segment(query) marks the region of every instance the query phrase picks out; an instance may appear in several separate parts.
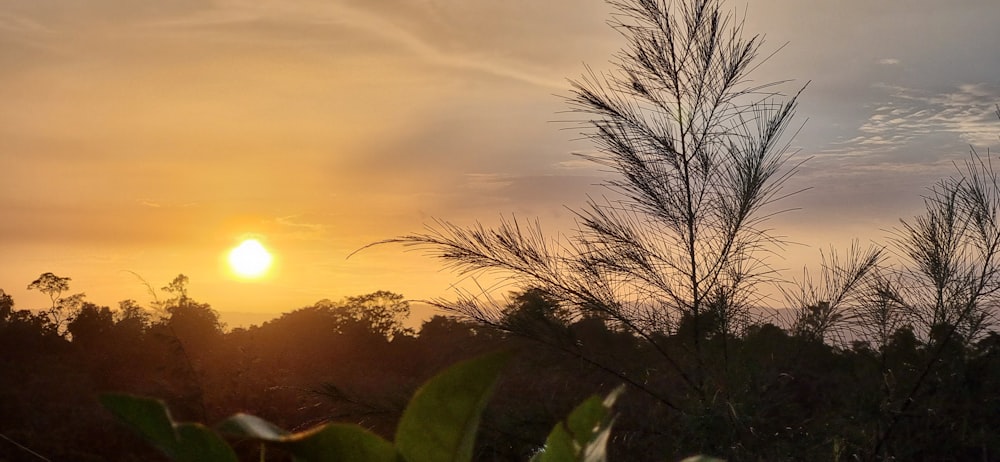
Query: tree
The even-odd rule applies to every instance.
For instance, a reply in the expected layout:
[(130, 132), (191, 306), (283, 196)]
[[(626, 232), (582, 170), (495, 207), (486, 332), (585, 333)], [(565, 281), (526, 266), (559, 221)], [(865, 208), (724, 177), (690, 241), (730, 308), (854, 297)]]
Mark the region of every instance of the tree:
[(108, 338), (114, 325), (114, 316), (109, 307), (103, 306), (98, 306), (92, 303), (84, 302), (78, 314), (67, 325), (67, 330), (71, 334), (73, 343), (87, 347)]
[(403, 326), (410, 313), (409, 303), (402, 295), (387, 291), (381, 290), (369, 294), (347, 297), (340, 305), (346, 312), (351, 317), (366, 324), (371, 331), (382, 335), (387, 339), (391, 339), (395, 336), (413, 332)]
[(154, 304), (158, 310), (167, 311), (172, 307), (180, 306), (186, 304), (188, 300), (187, 286), (189, 282), (189, 278), (183, 274), (178, 274), (169, 284), (159, 289), (173, 296), (166, 300), (157, 300)]
[[(480, 225), (467, 229), (442, 220), (428, 231), (384, 241), (422, 247), (465, 274), (500, 273), (522, 288), (539, 287), (580, 315), (594, 315), (644, 340), (686, 384), (701, 406), (707, 406), (714, 390), (706, 373), (703, 334), (706, 310), (726, 316), (711, 323), (733, 332), (741, 327), (736, 320), (748, 320), (748, 309), (761, 301), (759, 286), (775, 279), (766, 257), (783, 244), (765, 225), (773, 203), (785, 196), (781, 187), (794, 172), (782, 137), (795, 112), (797, 96), (786, 98), (766, 85), (751, 84), (747, 76), (759, 64), (760, 36), (743, 38), (743, 23), (722, 11), (721, 0), (611, 0), (617, 11), (612, 23), (629, 44), (618, 54), (613, 73), (590, 73), (574, 84), (569, 103), (573, 112), (581, 116), (584, 135), (594, 141), (599, 151), (583, 157), (614, 172), (615, 177), (605, 182), (607, 196), (575, 211), (580, 227), (572, 238), (554, 241), (543, 234), (538, 223), (504, 219), (494, 230)], [(689, 320), (694, 350), (683, 355), (695, 358), (692, 365), (662, 344), (663, 334), (675, 332), (682, 317)], [(465, 293), (455, 302), (438, 301), (443, 307), (479, 320), (496, 315), (483, 307), (483, 297)], [(667, 405), (677, 408), (676, 398), (646, 388)]]
[[(792, 318), (790, 323), (793, 333), (804, 339), (821, 342), (832, 340), (844, 346), (857, 339), (859, 319), (873, 320), (877, 319), (890, 320), (879, 316), (890, 316), (891, 306), (885, 306), (886, 300), (879, 300), (878, 283), (885, 280), (878, 268), (884, 261), (883, 249), (875, 246), (863, 248), (855, 240), (845, 257), (841, 257), (834, 248), (828, 253), (821, 253), (821, 268), (819, 281), (814, 281), (809, 272), (804, 272), (803, 280), (798, 283), (797, 291), (782, 289)], [(880, 296), (886, 296), (884, 290)]]
[(554, 338), (565, 337), (568, 330), (570, 315), (560, 306), (558, 302), (542, 289), (532, 288), (513, 295), (513, 302), (503, 310), (502, 329), (517, 333), (531, 332), (535, 335), (541, 335)]
[(136, 332), (141, 332), (148, 328), (150, 321), (150, 313), (138, 304), (135, 300), (127, 299), (119, 302), (119, 309), (114, 313), (116, 325), (128, 328)]
[(72, 278), (64, 277), (60, 277), (50, 272), (46, 272), (41, 275), (26, 288), (29, 290), (37, 290), (49, 296), (51, 301), (51, 309), (55, 309), (58, 300), (62, 292), (69, 290), (69, 282)]
[(13, 298), (2, 289), (0, 289), (0, 322), (7, 321), (10, 317), (13, 312), (14, 302)]
[(908, 263), (900, 273), (893, 292), (909, 309), (925, 339), (930, 339), (932, 331), (942, 326), (948, 328), (950, 340), (970, 344), (983, 335), (991, 324), (1000, 291), (1000, 180), (988, 157), (982, 157), (974, 149), (970, 157), (954, 176), (939, 181), (924, 199), (925, 212), (911, 221), (901, 220), (901, 228), (896, 231), (893, 242)]
[[(904, 262), (890, 279), (882, 279), (877, 287), (878, 300), (890, 303), (903, 314), (916, 334), (926, 342), (927, 352), (912, 381), (887, 390), (883, 406), (889, 411), (877, 432), (871, 456), (872, 460), (893, 454), (889, 447), (903, 424), (901, 416), (908, 416), (922, 392), (941, 377), (964, 377), (965, 350), (984, 337), (995, 322), (1000, 295), (1000, 179), (989, 158), (981, 156), (973, 149), (969, 159), (958, 167), (957, 174), (938, 182), (924, 199), (925, 212), (909, 221), (901, 220), (901, 228), (895, 231), (893, 242)], [(940, 384), (941, 388), (949, 388), (950, 384)], [(1000, 119), (1000, 106), (996, 115)]]
[(49, 296), (51, 301), (51, 308), (45, 312), (58, 331), (62, 332), (64, 326), (76, 316), (84, 302), (85, 294), (81, 293), (71, 295), (67, 297), (61, 297), (62, 293), (69, 290), (70, 277), (59, 277), (50, 272), (46, 272), (41, 275), (26, 288), (30, 290), (37, 290)]
[[(187, 286), (190, 278), (180, 273), (166, 286), (160, 289), (172, 295), (169, 299), (156, 302), (158, 309), (162, 310), (165, 315), (164, 323), (183, 343), (194, 345), (195, 350), (200, 350), (223, 333), (224, 325), (219, 319), (219, 315), (209, 304), (197, 302), (189, 296)], [(139, 317), (140, 323), (144, 316), (138, 312), (141, 308), (128, 301), (122, 303), (122, 308), (128, 316)]]

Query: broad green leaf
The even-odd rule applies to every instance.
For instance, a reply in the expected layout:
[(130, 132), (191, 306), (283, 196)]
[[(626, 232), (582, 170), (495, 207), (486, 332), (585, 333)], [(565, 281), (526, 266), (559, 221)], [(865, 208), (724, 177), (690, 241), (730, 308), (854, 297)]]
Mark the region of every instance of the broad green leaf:
[(578, 450), (574, 446), (573, 438), (566, 429), (564, 424), (561, 422), (556, 424), (548, 436), (543, 450), (532, 457), (532, 462), (575, 462), (577, 459), (576, 455)]
[(409, 403), (398, 425), (395, 441), (399, 453), (409, 462), (467, 462), (471, 460), (481, 414), (494, 387), (502, 367), (512, 356), (507, 352), (490, 354), (454, 365), (433, 378), (419, 389)]
[(603, 400), (596, 396), (589, 398), (575, 408), (564, 422), (557, 423), (547, 438), (545, 448), (533, 458), (533, 462), (602, 462), (607, 460), (606, 448), (610, 435), (612, 420), (610, 412), (613, 404), (623, 391), (623, 386), (613, 391)]
[(193, 423), (179, 423), (175, 427), (179, 442), (178, 449), (179, 454), (176, 460), (186, 462), (238, 462), (236, 455), (227, 443), (215, 432), (201, 424)]
[(235, 454), (222, 438), (212, 431), (200, 424), (174, 423), (164, 403), (158, 400), (122, 394), (107, 394), (100, 397), (103, 406), (172, 459), (181, 462), (234, 462), (238, 460)]
[(351, 461), (374, 462), (394, 462), (400, 460), (396, 451), (391, 443), (357, 425), (337, 424), (329, 424), (299, 433), (292, 434), (261, 418), (247, 414), (236, 414), (219, 424), (217, 428), (222, 432), (234, 436), (254, 439), (283, 447), (292, 453), (298, 460), (315, 461)]
[(327, 462), (345, 461), (354, 462), (403, 462), (401, 458), (391, 443), (357, 425), (339, 424), (334, 423), (323, 426), (319, 428), (285, 437), (282, 445), (288, 449), (298, 458), (306, 461)]
[(569, 415), (566, 420), (566, 424), (574, 440), (582, 445), (591, 440), (605, 421), (609, 413), (609, 409), (604, 406), (602, 399), (596, 396), (592, 396), (576, 407)]
[[(599, 410), (586, 408), (575, 410), (569, 417), (571, 428), (578, 428), (585, 432), (576, 435), (578, 442), (583, 443), (582, 460), (586, 462), (605, 462), (607, 458), (607, 444), (609, 440), (613, 419), (611, 415), (611, 409), (618, 398), (624, 391), (624, 386), (619, 386), (605, 397)], [(592, 429), (589, 433), (585, 431), (587, 419), (591, 419)], [(576, 423), (573, 419), (579, 419)]]
[(162, 401), (153, 399), (122, 394), (106, 394), (99, 397), (102, 405), (111, 412), (119, 419), (170, 457), (175, 459), (178, 455), (178, 442), (172, 420), (166, 407)]

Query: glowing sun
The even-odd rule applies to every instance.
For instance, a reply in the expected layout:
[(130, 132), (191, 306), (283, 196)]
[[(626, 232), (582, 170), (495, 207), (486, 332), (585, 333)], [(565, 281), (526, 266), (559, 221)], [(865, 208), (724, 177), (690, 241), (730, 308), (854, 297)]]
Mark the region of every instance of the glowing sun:
[(248, 239), (243, 241), (240, 245), (232, 249), (229, 254), (228, 259), (229, 264), (234, 273), (239, 276), (249, 278), (256, 278), (264, 275), (270, 267), (272, 262), (272, 256), (262, 244), (257, 239)]

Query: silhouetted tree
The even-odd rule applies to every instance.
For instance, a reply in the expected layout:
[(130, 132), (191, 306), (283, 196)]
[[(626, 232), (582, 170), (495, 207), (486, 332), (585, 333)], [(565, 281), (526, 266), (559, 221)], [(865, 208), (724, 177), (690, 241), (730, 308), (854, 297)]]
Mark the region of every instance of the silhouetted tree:
[(50, 272), (46, 272), (41, 275), (28, 286), (28, 290), (37, 290), (49, 296), (51, 301), (51, 309), (56, 309), (56, 303), (62, 292), (69, 290), (69, 284), (70, 278), (57, 276)]
[(990, 325), (995, 314), (991, 308), (997, 305), (1000, 287), (1000, 183), (990, 161), (973, 151), (956, 176), (942, 180), (931, 189), (925, 200), (925, 213), (909, 221), (902, 221), (902, 228), (896, 231), (894, 242), (908, 263), (894, 288), (898, 298), (905, 303), (925, 338), (930, 338), (932, 331), (940, 326), (949, 326), (947, 340), (968, 344), (976, 340)]
[(107, 339), (115, 325), (114, 316), (109, 307), (103, 306), (99, 306), (85, 301), (81, 307), (80, 312), (67, 324), (67, 329), (71, 336), (74, 344), (89, 346), (103, 339)]
[(568, 327), (572, 319), (572, 314), (554, 297), (547, 293), (544, 289), (532, 288), (513, 295), (511, 303), (502, 310), (501, 326), (508, 331), (520, 334), (530, 333), (531, 338), (549, 338), (555, 341), (566, 338), (568, 331)]
[[(161, 289), (173, 296), (157, 302), (158, 306), (165, 314), (166, 318), (162, 320), (164, 326), (170, 330), (183, 344), (192, 346), (196, 351), (203, 350), (223, 333), (224, 325), (220, 320), (219, 315), (209, 304), (198, 302), (188, 296), (188, 288), (189, 278), (183, 274), (179, 274), (166, 286)], [(145, 317), (139, 313), (140, 308), (128, 301), (123, 306), (123, 310), (127, 310), (128, 316), (137, 317), (139, 321)]]
[(188, 297), (187, 286), (189, 282), (189, 278), (183, 274), (178, 274), (170, 283), (159, 290), (169, 293), (171, 297), (164, 300), (156, 300), (154, 304), (158, 310), (165, 311), (171, 307), (186, 304)]
[[(576, 212), (581, 229), (568, 242), (546, 239), (538, 225), (506, 220), (493, 230), (480, 226), (467, 229), (443, 221), (430, 231), (386, 241), (423, 247), (463, 273), (499, 272), (523, 287), (541, 287), (555, 299), (576, 310), (598, 312), (603, 320), (644, 340), (685, 383), (694, 401), (682, 404), (677, 394), (644, 389), (676, 409), (708, 406), (720, 383), (707, 373), (703, 331), (708, 310), (728, 318), (711, 321), (721, 329), (740, 330), (739, 322), (750, 319), (746, 311), (761, 300), (759, 285), (773, 281), (773, 272), (765, 260), (782, 242), (764, 225), (770, 204), (784, 197), (781, 188), (792, 172), (782, 137), (794, 113), (797, 97), (783, 99), (767, 85), (749, 84), (748, 73), (759, 64), (760, 36), (744, 37), (743, 23), (723, 12), (720, 0), (623, 0), (610, 2), (617, 10), (612, 22), (628, 43), (614, 63), (616, 71), (604, 74), (591, 73), (575, 84), (570, 103), (573, 111), (583, 117), (583, 129), (599, 150), (584, 157), (613, 171), (617, 176), (605, 183), (610, 197), (589, 202), (587, 207)], [(682, 317), (689, 320), (693, 345), (683, 358), (660, 343), (664, 334), (675, 332)], [(477, 319), (496, 317), (494, 312), (484, 311), (482, 297), (465, 294), (456, 302), (440, 302), (441, 306)]]
[(403, 324), (410, 315), (410, 305), (402, 295), (386, 291), (377, 291), (364, 295), (347, 297), (340, 305), (347, 312), (349, 316), (367, 325), (370, 330), (381, 334), (389, 340), (398, 335), (413, 333), (410, 329), (406, 328)]
[(866, 311), (870, 320), (874, 321), (871, 311), (865, 308), (876, 301), (871, 294), (879, 276), (879, 265), (884, 261), (883, 250), (875, 246), (863, 248), (855, 240), (844, 258), (832, 248), (829, 253), (821, 253), (820, 281), (814, 281), (809, 272), (804, 272), (803, 280), (798, 282), (796, 291), (781, 286), (792, 318), (790, 323), (793, 333), (804, 339), (820, 342), (833, 341), (844, 347), (859, 339), (856, 334), (860, 312)]
[(67, 323), (71, 321), (82, 305), (86, 294), (80, 293), (71, 295), (67, 297), (61, 297), (62, 293), (69, 290), (69, 284), (71, 278), (57, 276), (50, 272), (46, 272), (27, 286), (28, 290), (37, 290), (50, 297), (51, 305), (46, 313), (60, 333)]
[(0, 322), (6, 322), (10, 317), (13, 312), (14, 302), (13, 298), (8, 294), (1, 289), (0, 290)]
[(141, 332), (149, 327), (151, 320), (150, 313), (134, 300), (128, 299), (119, 302), (119, 308), (114, 314), (116, 325), (130, 329), (136, 332)]
[[(973, 148), (969, 159), (959, 166), (957, 175), (938, 181), (924, 198), (925, 212), (909, 221), (903, 220), (892, 241), (904, 261), (891, 279), (882, 279), (876, 290), (884, 294), (879, 299), (899, 306), (914, 334), (926, 342), (926, 349), (919, 362), (912, 380), (899, 383), (895, 389), (887, 390), (883, 405), (888, 411), (877, 431), (869, 458), (873, 460), (897, 454), (901, 447), (895, 440), (906, 441), (910, 439), (903, 419), (919, 401), (921, 408), (929, 408), (926, 404), (928, 389), (962, 389), (962, 384), (950, 383), (957, 377), (965, 377), (966, 351), (994, 325), (1000, 298), (1000, 179), (989, 158), (982, 156)], [(943, 429), (923, 429), (928, 432), (941, 432)], [(1000, 106), (995, 114), (1000, 118)]]

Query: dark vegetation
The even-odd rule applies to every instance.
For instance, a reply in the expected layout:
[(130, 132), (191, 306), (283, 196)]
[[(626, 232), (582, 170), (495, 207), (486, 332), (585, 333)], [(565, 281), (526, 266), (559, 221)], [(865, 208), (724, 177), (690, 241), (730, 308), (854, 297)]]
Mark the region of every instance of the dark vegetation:
[[(709, 377), (728, 380), (703, 409), (699, 399), (659, 356), (670, 353), (694, 368), (692, 331), (684, 320), (676, 332), (658, 337), (658, 352), (646, 341), (594, 316), (570, 321), (558, 315), (565, 308), (538, 288), (515, 294), (496, 327), (440, 316), (425, 321), (417, 333), (399, 327), (408, 307), (400, 296), (384, 292), (301, 308), (260, 326), (224, 331), (210, 306), (191, 299), (179, 284), (179, 295), (148, 311), (127, 300), (116, 310), (83, 302), (69, 313), (63, 330), (49, 314), (17, 310), (7, 295), (0, 304), (0, 368), (0, 454), (6, 460), (162, 460), (160, 455), (111, 418), (98, 402), (100, 392), (126, 392), (164, 399), (177, 419), (215, 423), (236, 412), (252, 413), (291, 430), (304, 430), (327, 421), (352, 422), (390, 439), (409, 398), (419, 385), (451, 363), (490, 351), (511, 347), (519, 353), (503, 372), (500, 383), (484, 414), (475, 451), (475, 460), (526, 460), (541, 447), (552, 426), (593, 393), (608, 393), (624, 381), (631, 384), (615, 406), (616, 417), (610, 444), (611, 460), (673, 460), (703, 452), (736, 460), (851, 459), (870, 455), (888, 424), (895, 428), (879, 450), (903, 460), (995, 460), (1000, 451), (1000, 436), (996, 430), (1000, 409), (1000, 336), (991, 331), (970, 342), (954, 341), (941, 348), (947, 329), (937, 328), (937, 338), (920, 339), (909, 325), (893, 331), (883, 346), (859, 340), (847, 348), (825, 343), (813, 335), (763, 322), (737, 336), (722, 337), (718, 324), (705, 324), (702, 340)], [(545, 335), (550, 347), (510, 332), (514, 329)], [(247, 461), (258, 457), (256, 445), (236, 445)], [(672, 397), (677, 410), (643, 389)], [(725, 403), (725, 413), (716, 414), (715, 403)], [(915, 403), (900, 413), (906, 399)], [(272, 451), (274, 461), (286, 456)]]
[[(429, 231), (389, 241), (426, 249), (469, 278), (488, 273), (510, 282), (492, 286), (511, 293), (468, 293), (436, 303), (454, 317), (435, 316), (414, 332), (402, 327), (409, 306), (399, 295), (383, 292), (301, 308), (260, 326), (225, 332), (212, 308), (189, 297), (183, 275), (163, 289), (169, 297), (146, 308), (127, 300), (114, 310), (90, 304), (82, 295), (67, 295), (70, 280), (46, 273), (29, 286), (52, 298), (46, 312), (16, 311), (10, 297), (0, 295), (0, 454), (12, 460), (155, 460), (158, 456), (120, 427), (98, 405), (99, 392), (116, 391), (163, 398), (179, 420), (214, 422), (242, 410), (294, 431), (328, 421), (352, 422), (388, 438), (416, 387), (453, 362), (500, 348), (520, 351), (506, 368), (483, 417), (474, 452), (476, 460), (527, 460), (542, 446), (550, 429), (588, 396), (607, 393), (624, 383), (609, 446), (611, 460), (672, 460), (698, 453), (738, 460), (1000, 460), (1000, 336), (994, 323), (1000, 286), (1000, 183), (987, 155), (976, 153), (928, 191), (923, 215), (903, 221), (883, 245), (826, 253), (820, 274), (796, 284), (781, 283), (767, 259), (785, 246), (766, 223), (789, 193), (781, 189), (795, 169), (781, 136), (794, 116), (795, 98), (747, 79), (763, 43), (712, 0), (620, 0), (614, 21), (629, 45), (618, 55), (614, 72), (585, 76), (569, 99), (583, 131), (598, 147), (588, 158), (612, 171), (603, 196), (577, 211), (579, 231), (565, 239), (547, 238), (536, 224), (513, 219), (493, 228), (465, 228), (443, 221)], [(782, 287), (786, 309), (771, 313), (761, 310), (769, 285)], [(256, 446), (238, 447), (248, 459), (256, 457)]]
[[(503, 366), (510, 360), (510, 351), (498, 351), (452, 365), (419, 387), (405, 407), (392, 440), (377, 435), (357, 424), (328, 422), (303, 431), (291, 432), (252, 414), (238, 413), (211, 427), (198, 423), (176, 421), (162, 401), (125, 394), (106, 394), (101, 397), (102, 404), (133, 430), (177, 462), (237, 462), (239, 458), (228, 440), (260, 444), (260, 460), (265, 460), (267, 451), (275, 449), (289, 453), (296, 462), (354, 461), (385, 462), (472, 462), (481, 417)], [(531, 462), (594, 462), (607, 460), (607, 444), (613, 419), (612, 408), (623, 388), (619, 387), (606, 397), (592, 396), (575, 408), (565, 419), (554, 426), (543, 446), (531, 458)], [(691, 457), (683, 462), (712, 462), (718, 459)]]

